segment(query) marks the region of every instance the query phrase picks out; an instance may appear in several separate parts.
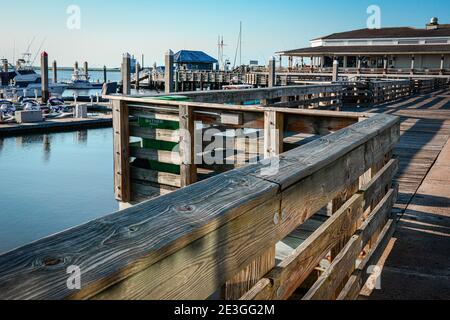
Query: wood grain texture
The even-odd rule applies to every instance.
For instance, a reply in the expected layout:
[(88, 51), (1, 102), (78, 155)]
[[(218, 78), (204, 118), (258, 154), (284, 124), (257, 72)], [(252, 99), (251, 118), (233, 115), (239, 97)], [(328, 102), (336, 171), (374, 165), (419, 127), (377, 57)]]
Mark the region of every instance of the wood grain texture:
[(185, 105), (181, 105), (179, 109), (180, 133), (180, 144), (179, 144), (181, 164), (180, 170), (181, 180), (181, 186), (184, 187), (192, 184), (197, 182), (197, 170), (195, 162), (195, 144), (194, 140), (195, 134), (194, 109), (191, 107)]
[(130, 164), (129, 145), (129, 114), (126, 102), (118, 101), (113, 101), (112, 105), (113, 111), (113, 121), (114, 167), (114, 180), (115, 196), (117, 200), (124, 202), (128, 202), (131, 200), (130, 179), (129, 162)]
[[(37, 242), (0, 256), (0, 299), (79, 299), (88, 298), (116, 283), (149, 267), (226, 224), (230, 221), (276, 196), (279, 186), (251, 176), (245, 176), (238, 172), (229, 172), (156, 199), (91, 222)], [(66, 283), (67, 277), (66, 268), (71, 265), (78, 265), (82, 271), (82, 290), (76, 292), (67, 289)]]
[(396, 226), (396, 222), (394, 219), (390, 219), (383, 229), (374, 245), (361, 262), (346, 284), (336, 300), (356, 300), (358, 297), (364, 285), (367, 281), (370, 275), (368, 272), (368, 268), (376, 264), (387, 246), (393, 235), (395, 231)]
[(285, 259), (258, 284), (241, 299), (247, 300), (279, 300), (288, 299), (307, 278), (329, 251), (344, 237), (350, 232), (355, 232), (357, 227), (355, 223), (362, 214), (362, 195), (355, 195), (328, 220), (322, 225), (288, 257)]
[(384, 226), (389, 219), (389, 215), (395, 200), (395, 191), (391, 189), (357, 232), (350, 240), (341, 252), (335, 259), (331, 265), (324, 273), (303, 298), (305, 300), (328, 300), (334, 297), (338, 289), (348, 277), (350, 277), (356, 268), (356, 260), (376, 231)]

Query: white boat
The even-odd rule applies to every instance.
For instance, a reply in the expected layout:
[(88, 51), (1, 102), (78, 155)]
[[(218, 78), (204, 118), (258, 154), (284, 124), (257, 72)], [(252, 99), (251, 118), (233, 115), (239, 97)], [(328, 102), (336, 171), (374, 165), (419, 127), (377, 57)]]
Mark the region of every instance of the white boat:
[[(10, 70), (12, 70), (12, 85), (0, 88), (6, 96), (12, 96), (32, 98), (35, 97), (41, 97), (42, 93), (42, 80), (41, 75), (37, 74), (33, 68), (23, 59), (18, 59), (16, 68), (10, 64)], [(58, 83), (49, 83), (49, 91), (50, 95), (55, 96), (62, 96), (63, 92), (67, 89), (67, 85)]]
[(89, 75), (87, 71), (83, 72), (81, 72), (75, 69), (70, 82), (66, 83), (68, 89), (75, 90), (84, 90), (97, 89), (102, 87), (102, 83), (93, 83), (89, 81), (90, 79)]

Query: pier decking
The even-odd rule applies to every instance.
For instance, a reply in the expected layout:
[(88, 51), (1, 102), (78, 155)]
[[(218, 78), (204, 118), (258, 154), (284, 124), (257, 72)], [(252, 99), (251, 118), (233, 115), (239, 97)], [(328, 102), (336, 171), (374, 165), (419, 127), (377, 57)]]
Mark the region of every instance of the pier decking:
[(381, 263), (385, 267), (381, 276), (381, 291), (376, 290), (371, 293), (370, 298), (377, 299), (450, 299), (450, 282), (448, 248), (450, 233), (450, 92), (446, 89), (428, 94), (413, 97), (394, 104), (381, 105), (373, 108), (357, 109), (366, 112), (385, 113), (401, 117), (401, 135), (399, 143), (393, 153), (399, 157), (399, 172), (395, 179), (399, 185), (399, 197), (395, 207), (400, 217), (397, 229)]

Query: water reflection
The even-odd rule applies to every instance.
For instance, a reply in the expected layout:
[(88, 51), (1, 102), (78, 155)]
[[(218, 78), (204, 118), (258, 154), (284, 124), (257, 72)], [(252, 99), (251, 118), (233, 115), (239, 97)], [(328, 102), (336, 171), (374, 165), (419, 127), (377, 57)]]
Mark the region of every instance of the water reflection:
[(80, 145), (87, 145), (88, 139), (88, 130), (81, 130), (83, 131), (78, 131), (74, 133), (74, 139), (75, 143), (79, 144)]
[(44, 163), (48, 163), (50, 161), (51, 153), (51, 137), (48, 135), (44, 135), (43, 140), (43, 159)]
[(113, 178), (112, 137), (112, 129), (94, 129), (75, 132), (58, 133), (0, 138), (0, 162), (2, 169), (0, 177), (0, 253), (33, 241), (103, 216), (117, 210), (118, 205), (114, 198)]

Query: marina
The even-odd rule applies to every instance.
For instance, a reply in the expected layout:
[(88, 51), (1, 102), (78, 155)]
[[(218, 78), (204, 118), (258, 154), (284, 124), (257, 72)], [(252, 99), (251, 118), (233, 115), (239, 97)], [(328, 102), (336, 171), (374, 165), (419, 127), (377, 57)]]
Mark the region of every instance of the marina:
[[(217, 57), (200, 50), (169, 50), (150, 67), (129, 52), (116, 57), (120, 68), (89, 68), (89, 62), (60, 68), (50, 52), (39, 50), (40, 65), (35, 67), (29, 53), (14, 64), (2, 59), (0, 102), (0, 300), (192, 300), (260, 302), (285, 300), (298, 301), (450, 299), (449, 251), (450, 203), (450, 26), (433, 17), (424, 27), (397, 27), (348, 30), (312, 39), (308, 48), (277, 50), (264, 62), (242, 60), (244, 30), (242, 21), (233, 59), (225, 56), (224, 37), (219, 37)], [(68, 284), (74, 267), (81, 272), (75, 289)], [(177, 312), (188, 315), (193, 311), (183, 305)], [(198, 311), (206, 317), (209, 309)]]

